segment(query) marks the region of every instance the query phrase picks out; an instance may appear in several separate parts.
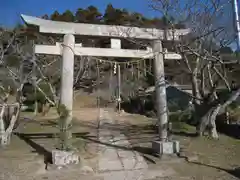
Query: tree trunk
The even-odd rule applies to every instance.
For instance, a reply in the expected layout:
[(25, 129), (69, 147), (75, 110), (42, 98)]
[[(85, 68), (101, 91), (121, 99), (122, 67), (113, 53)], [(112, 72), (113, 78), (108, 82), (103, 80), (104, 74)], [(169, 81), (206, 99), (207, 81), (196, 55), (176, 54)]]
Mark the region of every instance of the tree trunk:
[(195, 73), (193, 73), (191, 78), (192, 82), (191, 81), (192, 85), (192, 94), (194, 98), (193, 100), (194, 106), (195, 104), (199, 105), (200, 103), (200, 95), (198, 83), (197, 74)]
[(209, 64), (208, 63), (207, 67), (209, 82), (211, 89), (212, 87), (213, 92), (212, 93), (214, 100), (217, 100), (218, 98), (216, 91), (216, 88), (213, 87), (215, 86), (212, 78), (211, 69), (211, 65)]
[(15, 124), (18, 119), (20, 111), (20, 104), (19, 106), (18, 102), (14, 108), (14, 112), (12, 113), (11, 114), (11, 118), (9, 124), (7, 128), (5, 126), (5, 122), (3, 122), (7, 119), (4, 120), (4, 113), (6, 108), (4, 107), (7, 107), (7, 104), (2, 107), (1, 115), (0, 119), (1, 127), (1, 145), (3, 145), (4, 146), (9, 144), (10, 142), (10, 138)]
[(0, 135), (1, 143), (2, 145), (4, 140), (2, 139), (4, 139), (5, 127), (4, 118), (4, 114), (6, 106), (4, 105), (3, 104), (1, 108), (0, 119)]
[(216, 117), (221, 109), (222, 107), (223, 106), (219, 104), (215, 107), (213, 107), (208, 111), (207, 112), (201, 119), (198, 128), (197, 126), (197, 131), (198, 135), (202, 136), (206, 130), (207, 129), (208, 129), (209, 135), (210, 136), (215, 139), (219, 139), (217, 138), (219, 137), (216, 129), (216, 122), (215, 124)]
[(38, 108), (38, 103), (39, 102), (35, 101), (34, 111), (34, 115), (37, 116), (39, 107)]
[(218, 105), (211, 108), (207, 111), (205, 115), (201, 118), (199, 126), (197, 127), (197, 131), (198, 135), (202, 136), (207, 128), (209, 128), (209, 134), (212, 138), (216, 139), (219, 137), (216, 128), (216, 118), (219, 113), (220, 112), (224, 111), (228, 105), (229, 105), (239, 97), (240, 93), (240, 87), (237, 91), (233, 92), (229, 98), (222, 104), (218, 104)]
[(193, 124), (197, 124), (199, 121), (199, 119), (201, 112), (199, 108), (200, 104), (201, 104), (200, 99), (200, 95), (198, 83), (197, 78), (197, 74), (195, 73), (193, 73), (191, 78), (192, 82), (191, 81), (192, 85), (192, 89), (193, 101), (194, 111), (195, 111), (193, 119), (194, 119), (194, 120)]
[(50, 105), (47, 101), (46, 103), (42, 104), (41, 115), (44, 116), (50, 111)]

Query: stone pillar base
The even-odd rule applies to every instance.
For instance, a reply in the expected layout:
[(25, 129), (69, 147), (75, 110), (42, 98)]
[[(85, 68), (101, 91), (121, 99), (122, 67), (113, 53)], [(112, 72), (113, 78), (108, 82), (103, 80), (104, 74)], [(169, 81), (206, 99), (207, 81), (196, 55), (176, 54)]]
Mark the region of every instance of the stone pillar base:
[(170, 141), (166, 142), (160, 141), (154, 141), (153, 140), (152, 145), (153, 152), (157, 154), (158, 155), (167, 155), (176, 154), (180, 152), (180, 150), (179, 141)]
[(78, 155), (75, 152), (71, 151), (67, 151), (53, 150), (52, 153), (52, 161), (54, 165), (59, 166), (64, 166), (72, 164), (79, 164), (79, 159), (80, 159)]

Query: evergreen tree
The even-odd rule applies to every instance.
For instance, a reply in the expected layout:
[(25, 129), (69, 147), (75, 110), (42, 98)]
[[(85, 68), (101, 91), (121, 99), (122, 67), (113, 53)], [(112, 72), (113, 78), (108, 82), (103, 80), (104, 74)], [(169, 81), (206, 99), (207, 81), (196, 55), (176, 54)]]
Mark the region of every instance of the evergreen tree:
[(103, 17), (105, 23), (108, 24), (114, 24), (115, 20), (116, 20), (114, 16), (115, 14), (115, 10), (112, 5), (113, 4), (108, 4), (105, 10), (105, 13)]
[(47, 14), (44, 15), (40, 18), (48, 20), (49, 18)]
[(56, 21), (60, 21), (60, 15), (58, 11), (54, 11), (54, 12), (50, 17), (50, 19)]
[(104, 21), (105, 24), (114, 25), (129, 25), (130, 23), (129, 19), (130, 21), (129, 13), (126, 9), (122, 10), (120, 9), (116, 9), (111, 5), (113, 4), (108, 4), (106, 8), (105, 13), (103, 17)]
[(69, 22), (74, 22), (75, 18), (73, 14), (70, 10), (66, 10), (60, 17), (61, 22), (62, 21)]
[(76, 21), (76, 22), (81, 23), (92, 23), (97, 24), (101, 22), (102, 20), (102, 15), (97, 8), (93, 6), (90, 6), (86, 9), (79, 8), (76, 13), (75, 15)]

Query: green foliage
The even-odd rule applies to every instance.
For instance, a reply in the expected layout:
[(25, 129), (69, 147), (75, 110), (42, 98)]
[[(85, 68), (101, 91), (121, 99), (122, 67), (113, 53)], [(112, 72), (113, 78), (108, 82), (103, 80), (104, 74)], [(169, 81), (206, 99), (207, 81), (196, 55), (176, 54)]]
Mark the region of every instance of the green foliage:
[(74, 22), (75, 18), (73, 14), (70, 10), (67, 10), (62, 14), (60, 19), (62, 20), (60, 21), (70, 22)]
[(60, 13), (58, 11), (54, 11), (54, 12), (50, 17), (50, 19), (56, 21), (60, 21), (61, 20), (60, 17)]
[(6, 61), (6, 65), (10, 67), (14, 67), (18, 68), (20, 65), (21, 59), (19, 58), (20, 57), (15, 54), (10, 54), (9, 56), (8, 54)]
[(239, 103), (235, 101), (236, 102), (232, 102), (227, 108), (232, 109), (230, 110), (235, 110), (239, 108)]
[(192, 127), (188, 125), (189, 120), (192, 118), (192, 112), (189, 110), (185, 110), (187, 111), (180, 111), (174, 112), (169, 114), (169, 121), (172, 122), (172, 126), (174, 131), (187, 131)]
[(57, 110), (59, 115), (61, 119), (64, 119), (68, 117), (69, 113), (69, 112), (66, 107), (65, 105), (61, 104), (60, 103)]
[(96, 24), (100, 23), (102, 16), (102, 15), (98, 10), (97, 8), (93, 6), (89, 6), (89, 7), (85, 9), (79, 8), (75, 14), (75, 16), (76, 22), (83, 23), (98, 23)]
[[(182, 29), (181, 23), (176, 21), (171, 17), (170, 16), (170, 20), (166, 20), (168, 19), (164, 17), (162, 18), (153, 18), (153, 19), (145, 17), (141, 14), (137, 12), (131, 12), (125, 9), (114, 8), (112, 4), (108, 4), (103, 15), (101, 12), (99, 12), (98, 8), (94, 6), (90, 6), (84, 9), (85, 8), (78, 8), (76, 12), (75, 13), (68, 10), (61, 14), (57, 11), (54, 11), (50, 16), (50, 20), (61, 21), (71, 22), (88, 23), (99, 24), (99, 23), (103, 24), (116, 25), (129, 25), (133, 26), (152, 27), (162, 28), (170, 25), (170, 21), (172, 21), (176, 24), (176, 28), (180, 27), (180, 25)], [(48, 15), (44, 15), (43, 18), (45, 19), (49, 19)]]
[(127, 24), (128, 21), (129, 23), (130, 18), (129, 14), (126, 10), (116, 9), (111, 5), (113, 4), (108, 4), (106, 8), (105, 13), (103, 17), (104, 21), (106, 24), (115, 25), (120, 25)]
[(170, 113), (169, 117), (171, 122), (187, 122), (192, 118), (193, 112), (189, 109), (184, 110), (186, 111), (178, 111)]
[[(33, 86), (30, 84), (26, 84), (24, 87), (23, 91), (23, 95), (26, 97), (26, 101), (23, 103), (30, 105), (35, 103), (36, 100), (38, 103), (45, 104), (47, 100), (45, 96), (44, 96), (42, 92), (41, 92), (36, 89), (36, 93), (35, 95), (35, 90), (34, 86)], [(53, 100), (53, 95), (50, 88), (48, 84), (44, 82), (40, 82), (42, 83), (39, 83), (39, 86), (48, 97), (49, 98), (52, 100)]]

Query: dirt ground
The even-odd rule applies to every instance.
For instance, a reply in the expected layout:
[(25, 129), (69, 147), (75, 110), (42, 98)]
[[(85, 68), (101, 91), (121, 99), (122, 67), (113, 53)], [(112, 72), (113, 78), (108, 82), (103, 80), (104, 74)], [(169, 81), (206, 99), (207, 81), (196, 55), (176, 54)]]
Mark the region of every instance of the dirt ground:
[(173, 136), (173, 140), (179, 140), (181, 148), (180, 158), (164, 158), (160, 159), (152, 155), (151, 145), (150, 141), (157, 138), (156, 130), (152, 127), (156, 122), (155, 120), (143, 116), (137, 115), (124, 114), (120, 116), (116, 114), (116, 118), (121, 124), (127, 122), (129, 129), (125, 127), (125, 133), (133, 146), (138, 151), (143, 155), (149, 164), (150, 167), (155, 168), (161, 168), (163, 164), (171, 166), (179, 175), (179, 177), (184, 177), (192, 179), (208, 179), (206, 180), (221, 179), (225, 180), (234, 179), (240, 179), (240, 140), (232, 138), (222, 134), (220, 134), (220, 140), (215, 140), (205, 137), (200, 138), (194, 136), (194, 128), (190, 126), (187, 127), (187, 130), (183, 129), (183, 130), (178, 129), (174, 130)]
[[(162, 159), (153, 155), (151, 148), (151, 141), (157, 137), (156, 131), (154, 127), (156, 120), (148, 118), (144, 116), (128, 114), (123, 112), (119, 114), (110, 109), (112, 116), (118, 125), (112, 128), (123, 132), (132, 144), (133, 149), (141, 153), (145, 158), (148, 163), (150, 168), (154, 169), (170, 167), (177, 171), (178, 177), (156, 178), (159, 179), (180, 179), (213, 180), (217, 179), (224, 180), (229, 180), (240, 179), (240, 140), (235, 139), (221, 134), (219, 140), (213, 140), (206, 137), (198, 138), (193, 136), (193, 128), (191, 127), (184, 131), (175, 131), (173, 138), (180, 141), (181, 149), (180, 157), (162, 157)], [(45, 117), (38, 117), (34, 120), (24, 119), (15, 131), (15, 135), (12, 136), (11, 144), (7, 147), (0, 149), (0, 161), (2, 166), (0, 169), (0, 180), (8, 180), (17, 179), (21, 180), (36, 179), (79, 179), (79, 174), (82, 173), (81, 179), (91, 180), (92, 176), (88, 176), (85, 171), (79, 173), (79, 168), (73, 168), (70, 177), (67, 173), (52, 177), (51, 174), (46, 173), (44, 160), (48, 161), (50, 151), (55, 148), (58, 142), (57, 137), (57, 125), (56, 112), (52, 111)], [(81, 163), (90, 167), (95, 171), (97, 158), (97, 129), (99, 114), (99, 109), (90, 104), (96, 101), (90, 100), (91, 103), (79, 102), (76, 100), (73, 113), (74, 118), (73, 129), (73, 146), (78, 149), (81, 156)], [(30, 114), (23, 114), (24, 117), (32, 118)]]

